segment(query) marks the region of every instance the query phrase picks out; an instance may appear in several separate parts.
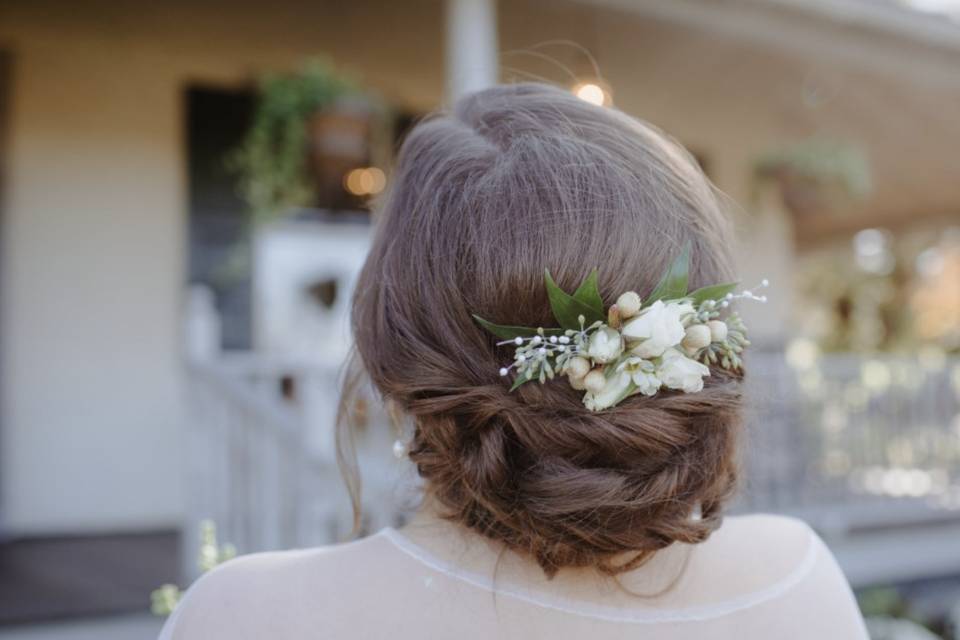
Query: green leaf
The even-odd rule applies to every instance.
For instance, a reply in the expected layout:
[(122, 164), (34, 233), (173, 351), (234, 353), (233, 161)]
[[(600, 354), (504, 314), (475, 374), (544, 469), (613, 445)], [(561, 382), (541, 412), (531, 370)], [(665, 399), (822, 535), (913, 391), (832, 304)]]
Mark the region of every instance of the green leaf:
[(599, 292), (598, 283), (598, 271), (595, 267), (586, 279), (581, 284), (573, 294), (573, 298), (583, 303), (594, 310), (601, 316), (605, 316), (604, 311), (602, 298)]
[[(491, 333), (503, 339), (510, 340), (519, 337), (529, 337), (537, 334), (539, 329), (527, 327), (500, 325), (490, 322), (472, 313), (472, 317), (485, 329)], [(562, 335), (563, 329), (552, 328), (552, 329), (543, 329), (544, 335)]]
[[(578, 318), (581, 314), (585, 317), (584, 327), (589, 325), (596, 321), (603, 321), (602, 302), (599, 310), (565, 292), (556, 284), (548, 270), (545, 270), (545, 283), (549, 299), (554, 316), (563, 329), (580, 330), (581, 326)], [(589, 289), (590, 277), (585, 283)]]
[(517, 376), (514, 381), (509, 391), (512, 392), (516, 389), (523, 384), (532, 380), (533, 379), (528, 370), (522, 374)]
[(681, 252), (674, 260), (653, 291), (644, 301), (643, 307), (648, 306), (658, 300), (667, 300), (683, 298), (687, 292), (689, 269), (690, 245), (688, 242)]
[(688, 295), (693, 299), (694, 304), (698, 305), (707, 300), (713, 300), (718, 301), (722, 299), (726, 294), (732, 292), (740, 283), (734, 282), (708, 286), (700, 288)]

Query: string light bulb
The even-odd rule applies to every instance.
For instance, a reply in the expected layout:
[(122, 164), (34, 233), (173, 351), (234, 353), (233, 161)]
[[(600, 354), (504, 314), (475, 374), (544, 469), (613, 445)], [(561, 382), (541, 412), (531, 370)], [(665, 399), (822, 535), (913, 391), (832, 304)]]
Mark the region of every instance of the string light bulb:
[(577, 84), (572, 88), (572, 92), (579, 98), (585, 101), (598, 106), (610, 106), (612, 100), (610, 92), (599, 83), (595, 81), (585, 81)]
[(381, 192), (386, 185), (386, 177), (383, 171), (376, 167), (363, 167), (351, 170), (344, 176), (343, 183), (344, 188), (350, 193), (357, 196), (366, 196), (375, 195)]

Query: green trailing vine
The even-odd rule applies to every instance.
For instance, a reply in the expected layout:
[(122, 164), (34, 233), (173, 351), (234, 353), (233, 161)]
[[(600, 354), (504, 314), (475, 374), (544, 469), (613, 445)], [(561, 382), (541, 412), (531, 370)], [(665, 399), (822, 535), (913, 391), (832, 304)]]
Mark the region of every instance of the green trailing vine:
[(239, 191), (248, 204), (254, 221), (268, 219), (282, 211), (309, 205), (314, 197), (314, 188), (307, 172), (308, 123), (311, 116), (329, 106), (342, 96), (356, 91), (353, 83), (337, 73), (329, 63), (323, 60), (311, 60), (298, 73), (266, 75), (261, 81), (252, 125), (240, 147), (228, 158), (229, 167), (238, 173)]

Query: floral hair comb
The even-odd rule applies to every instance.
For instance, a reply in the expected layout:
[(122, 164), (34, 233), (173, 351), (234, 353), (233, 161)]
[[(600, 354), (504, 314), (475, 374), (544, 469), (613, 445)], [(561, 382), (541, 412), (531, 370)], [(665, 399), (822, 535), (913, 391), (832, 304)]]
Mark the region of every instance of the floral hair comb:
[[(503, 339), (498, 345), (516, 344), (513, 363), (500, 369), (501, 377), (516, 372), (511, 391), (523, 384), (535, 380), (543, 383), (564, 374), (573, 388), (585, 391), (583, 402), (590, 411), (598, 411), (614, 406), (629, 396), (640, 393), (651, 397), (664, 387), (695, 394), (703, 389), (703, 377), (710, 375), (709, 364), (733, 371), (742, 370), (741, 352), (749, 345), (744, 324), (736, 312), (721, 317), (734, 299), (749, 299), (765, 302), (767, 298), (748, 291), (734, 293), (738, 283), (717, 284), (688, 292), (689, 244), (672, 263), (651, 294), (643, 301), (635, 291), (624, 292), (605, 313), (597, 282), (597, 269), (593, 270), (572, 295), (563, 291), (545, 270), (545, 283), (551, 308), (559, 328), (533, 328), (497, 325), (474, 314), (475, 320), (491, 333)], [(769, 286), (764, 279), (759, 287)]]

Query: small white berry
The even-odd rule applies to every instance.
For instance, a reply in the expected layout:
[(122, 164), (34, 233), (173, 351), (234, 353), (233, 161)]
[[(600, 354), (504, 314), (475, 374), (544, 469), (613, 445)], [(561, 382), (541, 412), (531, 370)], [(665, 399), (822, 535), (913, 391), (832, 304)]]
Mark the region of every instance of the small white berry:
[(769, 280), (765, 278), (761, 281), (761, 286), (764, 287), (770, 286), (769, 285)]
[(741, 294), (745, 297), (753, 297), (753, 295), (751, 291), (750, 290), (746, 290)]
[(555, 344), (558, 342), (558, 338), (555, 336), (551, 336), (550, 338), (550, 342), (553, 344)]
[(500, 367), (499, 374), (501, 376), (506, 376), (508, 373), (508, 369), (505, 367), (501, 368)]
[(557, 351), (562, 353), (566, 351), (566, 347), (565, 347), (561, 345), (557, 347)]
[(542, 339), (539, 335), (534, 337), (531, 341), (533, 345), (538, 345), (542, 343)]
[(547, 353), (547, 349), (545, 347), (541, 347), (538, 351), (539, 354), (544, 355)]
[(734, 297), (732, 293), (728, 293), (725, 295), (725, 299), (728, 300), (728, 301), (733, 299)]
[(525, 362), (527, 358), (525, 354), (518, 354), (516, 357), (516, 361), (520, 363), (521, 363)]
[(570, 338), (567, 336), (563, 336), (559, 337), (559, 342), (562, 344), (567, 344), (570, 342)]
[(721, 304), (720, 306), (723, 308), (727, 308), (729, 306), (729, 302), (726, 300), (724, 300)]
[(523, 340), (521, 336), (520, 338), (519, 336), (515, 338), (514, 341), (516, 345), (521, 345), (523, 344)]
[(767, 301), (767, 296), (763, 295), (765, 296), (761, 296), (757, 299), (762, 303), (768, 302)]

